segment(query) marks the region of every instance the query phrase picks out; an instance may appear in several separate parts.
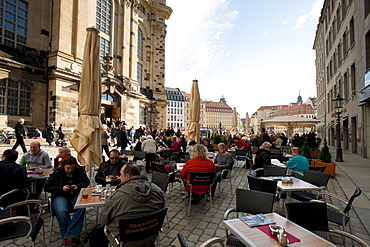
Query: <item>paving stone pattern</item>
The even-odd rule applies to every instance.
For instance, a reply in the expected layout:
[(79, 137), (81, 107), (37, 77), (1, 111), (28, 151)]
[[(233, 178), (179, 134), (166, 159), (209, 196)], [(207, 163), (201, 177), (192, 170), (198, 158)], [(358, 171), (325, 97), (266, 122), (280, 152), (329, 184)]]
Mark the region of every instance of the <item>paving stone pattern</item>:
[[(198, 204), (191, 206), (191, 214), (187, 217), (188, 204), (184, 202), (182, 189), (179, 183), (175, 183), (170, 186), (165, 196), (168, 209), (168, 215), (170, 227), (168, 227), (166, 219), (164, 224), (163, 231), (160, 235), (161, 246), (180, 246), (176, 235), (181, 232), (188, 243), (189, 247), (198, 246), (203, 242), (213, 237), (218, 237), (225, 238), (226, 234), (225, 229), (222, 224), (223, 215), (226, 210), (235, 206), (235, 188), (247, 188), (247, 176), (250, 171), (240, 168), (234, 168), (232, 176), (232, 191), (231, 191), (229, 182), (224, 180), (221, 185), (221, 193), (216, 190), (212, 208), (211, 209), (209, 200), (205, 203), (204, 199)], [(350, 211), (351, 219), (352, 233), (361, 238), (370, 244), (370, 237), (364, 226), (355, 211)], [(64, 242), (61, 238), (58, 225), (55, 218), (52, 233), (51, 243), (47, 243), (47, 246), (63, 246)], [(31, 246), (31, 239), (23, 238), (1, 242), (0, 246)], [(347, 197), (338, 182), (337, 178), (331, 178), (329, 182), (329, 191), (343, 197)], [(87, 208), (87, 224), (88, 230), (95, 226), (96, 220), (96, 208)], [(45, 221), (45, 237), (48, 242), (50, 234), (50, 213), (46, 211), (43, 217)], [(57, 154), (57, 147), (53, 146), (43, 146), (42, 149), (48, 152), (52, 158)], [(339, 237), (328, 239), (339, 246), (343, 246), (342, 239)], [(36, 240), (36, 246), (43, 246), (41, 233)], [(280, 213), (285, 216), (285, 211), (283, 207), (283, 203), (280, 203)], [(339, 229), (337, 225), (329, 223), (329, 229)], [(2, 145), (0, 148), (0, 152), (8, 148), (8, 146)], [(85, 243), (82, 243), (78, 246), (89, 246)], [(150, 172), (147, 177), (152, 177)], [(73, 150), (72, 155), (77, 154)], [(275, 210), (277, 213), (277, 208), (275, 205)], [(84, 226), (83, 232), (86, 230)]]

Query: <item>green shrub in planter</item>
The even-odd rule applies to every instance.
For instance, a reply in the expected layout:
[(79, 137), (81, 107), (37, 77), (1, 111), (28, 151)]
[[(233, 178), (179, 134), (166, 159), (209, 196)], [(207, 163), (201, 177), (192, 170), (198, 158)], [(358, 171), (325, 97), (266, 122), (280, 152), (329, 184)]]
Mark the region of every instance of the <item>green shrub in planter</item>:
[(320, 160), (325, 163), (331, 163), (332, 159), (332, 156), (329, 150), (329, 147), (327, 146), (327, 142), (325, 138), (323, 143), (324, 145), (319, 154), (319, 160)]
[(301, 148), (302, 154), (302, 155), (308, 159), (312, 158), (311, 157), (311, 152), (310, 152), (311, 150), (307, 142), (307, 138), (306, 137)]

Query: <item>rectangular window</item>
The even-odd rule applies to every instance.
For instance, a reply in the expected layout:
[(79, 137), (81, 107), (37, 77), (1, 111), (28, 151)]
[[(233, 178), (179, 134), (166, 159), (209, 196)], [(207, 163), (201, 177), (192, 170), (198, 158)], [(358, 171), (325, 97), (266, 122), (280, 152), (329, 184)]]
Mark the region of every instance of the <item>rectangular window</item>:
[(140, 84), (140, 86), (142, 86), (142, 82), (143, 76), (142, 78), (143, 74), (143, 68), (142, 64), (138, 63), (137, 64), (137, 80)]
[(356, 68), (355, 63), (351, 65), (351, 88), (352, 94), (356, 89)]
[(343, 96), (345, 100), (348, 100), (349, 99), (349, 95), (348, 80), (348, 76), (347, 71), (345, 74), (344, 72), (343, 81), (343, 88), (344, 96)]
[(350, 21), (349, 26), (350, 38), (349, 36), (350, 40), (350, 47), (352, 47), (354, 45), (355, 41), (355, 33), (354, 35), (355, 30), (354, 26), (354, 22), (353, 17)]
[(342, 45), (343, 49), (343, 57), (345, 58), (347, 56), (347, 52), (348, 48), (347, 43), (348, 42), (347, 39), (347, 34), (346, 30), (343, 34), (342, 41), (343, 39), (343, 47)]
[(30, 89), (26, 86), (20, 82), (6, 79), (2, 79), (0, 82), (0, 114), (19, 115), (29, 115), (30, 105)]

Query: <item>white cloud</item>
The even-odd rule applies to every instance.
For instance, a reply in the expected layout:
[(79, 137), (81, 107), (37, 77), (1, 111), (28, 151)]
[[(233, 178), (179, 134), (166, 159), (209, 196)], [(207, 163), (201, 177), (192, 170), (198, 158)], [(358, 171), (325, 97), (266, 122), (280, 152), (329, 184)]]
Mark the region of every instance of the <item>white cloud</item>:
[[(223, 53), (225, 48), (221, 38), (225, 31), (233, 28), (238, 17), (239, 12), (235, 10), (227, 10), (229, 0), (187, 0), (185, 5), (183, 1), (173, 0), (167, 0), (167, 5), (174, 9), (170, 18), (166, 23), (168, 27), (166, 41), (166, 85), (180, 85), (184, 82), (190, 81), (196, 77), (200, 78), (212, 69)], [(193, 8), (196, 4), (197, 8)]]
[[(316, 20), (319, 18), (322, 6), (323, 6), (324, 0), (317, 0), (314, 4), (309, 14), (302, 15), (297, 18), (296, 21), (295, 25), (292, 29), (292, 30), (296, 30), (302, 27), (309, 17), (311, 17), (312, 20)], [(303, 12), (305, 11), (300, 11)]]
[(284, 21), (283, 22), (284, 25), (289, 23), (289, 20), (286, 20)]

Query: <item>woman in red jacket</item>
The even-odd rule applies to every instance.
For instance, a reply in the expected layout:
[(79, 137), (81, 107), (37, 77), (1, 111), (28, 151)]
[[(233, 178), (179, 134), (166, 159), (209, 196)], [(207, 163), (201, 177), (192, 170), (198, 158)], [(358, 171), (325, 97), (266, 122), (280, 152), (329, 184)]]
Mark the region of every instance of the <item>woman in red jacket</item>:
[[(183, 179), (190, 181), (190, 172), (207, 172), (216, 171), (216, 169), (215, 165), (212, 160), (208, 159), (208, 153), (207, 149), (204, 145), (198, 144), (193, 147), (191, 154), (191, 159), (187, 161), (180, 173), (180, 177)], [(194, 202), (200, 201), (199, 200), (199, 195), (206, 193), (209, 189), (209, 186), (196, 186), (192, 188), (194, 193), (192, 196), (194, 198)], [(189, 184), (185, 182), (187, 192), (190, 192), (190, 188)]]

